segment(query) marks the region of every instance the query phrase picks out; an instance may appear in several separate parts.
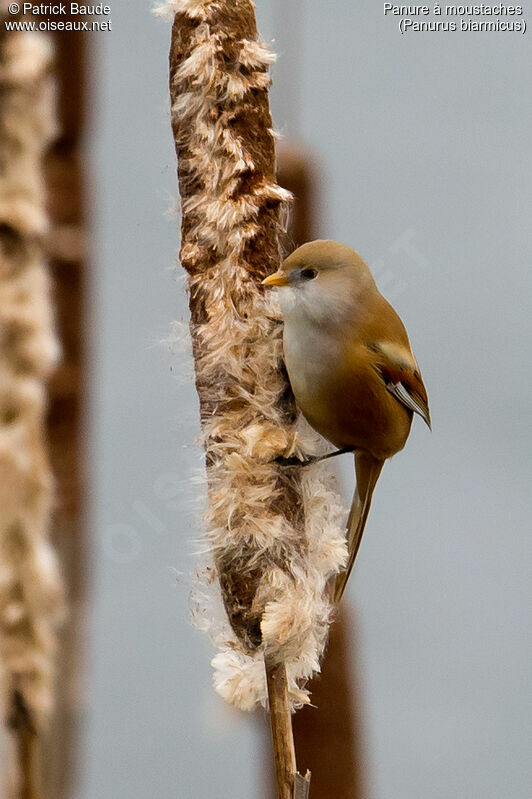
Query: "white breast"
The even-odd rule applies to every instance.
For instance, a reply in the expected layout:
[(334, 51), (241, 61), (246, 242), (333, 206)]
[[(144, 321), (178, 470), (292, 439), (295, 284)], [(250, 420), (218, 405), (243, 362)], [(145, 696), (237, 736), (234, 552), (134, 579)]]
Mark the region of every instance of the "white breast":
[(338, 361), (341, 355), (338, 337), (314, 325), (298, 323), (295, 319), (291, 318), (285, 321), (284, 332), (284, 349), (285, 361), (294, 394), (299, 405), (303, 408), (316, 396), (324, 391), (330, 379), (331, 370)]

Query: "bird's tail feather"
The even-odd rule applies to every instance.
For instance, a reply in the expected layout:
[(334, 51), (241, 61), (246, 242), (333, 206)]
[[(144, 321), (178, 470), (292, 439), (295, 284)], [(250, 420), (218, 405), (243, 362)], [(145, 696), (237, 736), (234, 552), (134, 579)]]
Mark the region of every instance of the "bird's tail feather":
[(347, 524), (348, 561), (345, 570), (340, 573), (336, 579), (334, 590), (334, 601), (339, 602), (343, 594), (357, 555), (368, 516), (374, 489), (384, 464), (384, 460), (380, 460), (365, 452), (357, 452), (355, 455), (356, 487)]

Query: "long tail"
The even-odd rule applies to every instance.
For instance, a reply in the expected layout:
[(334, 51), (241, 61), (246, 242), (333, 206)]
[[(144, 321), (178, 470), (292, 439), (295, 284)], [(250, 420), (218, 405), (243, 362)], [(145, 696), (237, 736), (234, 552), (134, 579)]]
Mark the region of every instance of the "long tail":
[(338, 575), (334, 589), (334, 602), (340, 601), (350, 575), (359, 549), (370, 508), (374, 489), (384, 464), (384, 460), (380, 460), (365, 452), (356, 452), (355, 457), (356, 487), (347, 524), (347, 538), (349, 557), (345, 570)]

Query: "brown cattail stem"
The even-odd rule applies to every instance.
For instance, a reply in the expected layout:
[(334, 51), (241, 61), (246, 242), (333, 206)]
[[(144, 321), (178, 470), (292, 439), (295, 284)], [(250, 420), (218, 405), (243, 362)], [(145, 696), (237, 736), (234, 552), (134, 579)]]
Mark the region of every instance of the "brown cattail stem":
[(266, 662), (266, 670), (270, 711), (270, 718), (278, 793), (278, 799), (292, 799), (295, 774), (297, 770), (291, 718), (288, 695), (286, 669), (284, 664), (270, 664)]
[(0, 0), (0, 509), (0, 561), (2, 569), (0, 591), (0, 692), (7, 725), (14, 739), (16, 799), (37, 799), (41, 789), (38, 762), (42, 752), (42, 739), (52, 711), (57, 625), (62, 614), (63, 592), (55, 554), (48, 539), (54, 490), (47, 454), (45, 427), (47, 381), (58, 355), (53, 326), (48, 272), (44, 261), (42, 244), (47, 225), (42, 159), (56, 128), (50, 70), (52, 51), (49, 41), (37, 32), (7, 32), (2, 23), (7, 12), (5, 0)]
[(266, 659), (266, 669), (270, 714), (270, 720), (275, 764), (278, 799), (304, 799), (308, 794), (308, 787), (310, 783), (310, 772), (304, 777), (298, 774), (297, 769), (292, 727), (292, 720), (288, 694), (288, 685), (285, 665), (269, 663)]
[[(265, 296), (260, 280), (280, 266), (284, 209), (291, 195), (277, 185), (275, 177), (275, 147), (268, 101), (269, 67), (274, 58), (258, 37), (252, 0), (169, 0), (167, 6), (174, 14), (170, 60), (170, 88), (182, 215), (180, 261), (188, 273), (191, 317), (190, 326), (207, 470), (208, 501), (205, 519), (212, 560), (207, 567), (205, 583), (219, 585), (229, 624), (218, 625), (204, 612), (201, 625), (211, 631), (221, 651), (214, 659), (216, 690), (230, 702), (248, 711), (270, 699), (280, 798), (305, 797), (309, 780), (296, 775), (290, 711), (308, 701), (305, 683), (317, 667), (326, 639), (332, 609), (324, 587), (345, 561), (345, 544), (338, 518), (339, 502), (318, 465), (312, 474), (285, 468), (276, 460), (297, 450), (303, 455), (314, 446), (309, 436), (295, 437), (296, 408), (282, 360), (282, 327), (272, 299)], [(263, 659), (268, 664), (265, 681)]]
[(15, 776), (15, 782), (17, 794), (17, 799), (39, 799), (40, 795), (39, 782), (40, 782), (39, 771), (40, 748), (37, 731), (33, 723), (31, 714), (26, 705), (23, 695), (14, 690), (12, 697), (12, 706), (8, 724), (15, 742), (17, 772)]
[[(47, 155), (45, 171), (50, 227), (45, 243), (54, 290), (56, 320), (62, 348), (62, 357), (49, 388), (49, 410), (47, 418), (48, 442), (52, 467), (55, 477), (57, 499), (53, 520), (53, 539), (60, 557), (69, 600), (68, 622), (61, 629), (53, 722), (44, 747), (42, 772), (43, 792), (47, 799), (70, 799), (74, 792), (82, 708), (79, 698), (83, 691), (79, 683), (84, 666), (85, 646), (82, 620), (86, 596), (83, 455), (82, 418), (85, 374), (85, 333), (84, 300), (85, 296), (84, 263), (87, 236), (84, 227), (84, 188), (85, 156), (81, 144), (84, 128), (86, 83), (84, 74), (88, 73), (87, 52), (94, 41), (90, 33), (75, 31), (58, 31), (54, 38), (59, 132)], [(75, 21), (76, 17), (62, 15), (62, 19)]]

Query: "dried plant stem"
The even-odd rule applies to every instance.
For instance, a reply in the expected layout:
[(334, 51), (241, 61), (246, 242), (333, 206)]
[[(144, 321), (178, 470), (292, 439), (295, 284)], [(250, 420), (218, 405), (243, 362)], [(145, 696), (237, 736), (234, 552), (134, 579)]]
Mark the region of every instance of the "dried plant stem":
[(53, 481), (47, 458), (45, 434), (46, 384), (57, 357), (58, 348), (53, 328), (48, 275), (43, 259), (42, 241), (47, 227), (42, 167), (44, 153), (55, 131), (54, 106), (50, 74), (52, 52), (48, 41), (38, 33), (7, 33), (1, 23), (6, 10), (4, 1), (0, 1), (0, 508), (0, 638), (1, 696), (6, 721), (14, 740), (16, 760), (15, 788), (17, 799), (36, 799), (39, 795), (39, 764), (41, 737), (52, 712), (56, 630), (63, 604), (62, 587), (55, 556), (48, 537), (53, 499)]
[(40, 753), (39, 738), (30, 713), (21, 694), (15, 691), (12, 698), (12, 707), (8, 723), (15, 739), (16, 753), (16, 759), (18, 770), (16, 781), (17, 799), (39, 799), (40, 794), (39, 785), (39, 763)]
[(201, 625), (208, 628), (221, 651), (214, 659), (216, 689), (230, 702), (247, 711), (270, 699), (280, 798), (306, 794), (309, 781), (296, 775), (290, 711), (309, 701), (304, 682), (319, 668), (332, 611), (325, 586), (345, 561), (345, 543), (339, 522), (337, 497), (319, 469), (304, 475), (300, 469), (283, 469), (276, 459), (298, 450), (302, 455), (313, 443), (299, 444), (295, 435), (296, 407), (282, 360), (282, 324), (270, 297), (266, 297), (260, 280), (280, 266), (280, 237), (284, 234), (283, 211), (292, 196), (277, 185), (275, 175), (275, 146), (268, 100), (269, 68), (275, 57), (259, 39), (252, 0), (169, 0), (166, 7), (174, 16), (170, 57), (170, 88), (182, 215), (180, 261), (188, 273), (191, 317), (190, 326), (207, 470), (208, 501), (205, 518), (211, 558), (205, 582), (219, 586), (229, 624), (204, 611)]
[(292, 799), (295, 774), (297, 770), (290, 709), (288, 697), (288, 691), (286, 669), (284, 664), (270, 664), (266, 662), (266, 668), (270, 713), (270, 719), (279, 799)]
[(265, 661), (270, 711), (270, 720), (275, 764), (278, 799), (304, 799), (308, 794), (308, 788), (300, 790), (299, 786), (310, 784), (310, 772), (303, 778), (297, 772), (296, 759), (292, 728), (292, 717), (288, 694), (288, 684), (285, 664), (270, 663)]
[(275, 177), (275, 147), (268, 101), (269, 67), (275, 57), (259, 39), (252, 0), (169, 0), (165, 8), (174, 18), (170, 58), (171, 116), (176, 148), (182, 213), (180, 261), (188, 273), (191, 316), (190, 326), (207, 470), (208, 502), (204, 520), (212, 559), (204, 573), (206, 591), (217, 580), (230, 628), (213, 609), (200, 608), (198, 619), (222, 651), (213, 659), (215, 687), (226, 700), (247, 711), (268, 700), (263, 658), (286, 665), (291, 709), (308, 702), (305, 682), (319, 669), (332, 610), (325, 586), (346, 560), (346, 550), (342, 527), (342, 509), (325, 469), (282, 469), (276, 457), (313, 451), (316, 442), (308, 435), (295, 439), (296, 408), (282, 360), (282, 327), (278, 312), (260, 284), (263, 277), (278, 268), (281, 258), (279, 241), (284, 232), (283, 212), (291, 195), (277, 185)]

